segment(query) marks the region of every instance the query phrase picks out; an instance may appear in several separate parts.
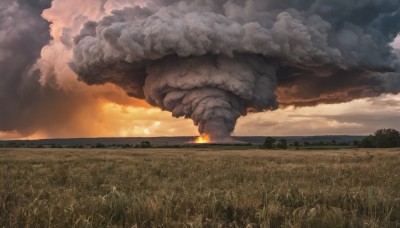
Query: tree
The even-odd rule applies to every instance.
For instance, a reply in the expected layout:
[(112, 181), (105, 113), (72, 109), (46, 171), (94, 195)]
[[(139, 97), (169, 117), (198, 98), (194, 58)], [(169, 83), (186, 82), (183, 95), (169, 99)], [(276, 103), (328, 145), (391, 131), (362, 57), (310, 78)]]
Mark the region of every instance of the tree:
[(264, 142), (263, 145), (264, 148), (273, 149), (274, 147), (274, 145), (276, 141), (276, 139), (271, 137), (267, 137)]
[(397, 130), (391, 129), (381, 129), (376, 131), (374, 135), (371, 135), (363, 139), (360, 143), (360, 147), (367, 148), (387, 148), (400, 147), (400, 134)]
[(141, 143), (136, 145), (135, 148), (151, 148), (152, 146), (150, 142), (148, 141), (142, 141)]
[(96, 143), (95, 148), (106, 148), (106, 145), (105, 145), (101, 143)]
[(288, 148), (287, 141), (285, 139), (281, 139), (278, 141), (277, 148), (282, 149), (287, 149)]
[(377, 146), (375, 144), (375, 140), (374, 136), (371, 135), (367, 137), (362, 140), (361, 141), (359, 145), (360, 147), (365, 148), (373, 148)]
[(120, 146), (123, 148), (131, 148), (133, 146), (129, 144), (125, 144), (125, 145)]
[(375, 135), (376, 147), (381, 148), (391, 148), (395, 147), (400, 146), (400, 134), (397, 130), (391, 129), (380, 129), (375, 132)]

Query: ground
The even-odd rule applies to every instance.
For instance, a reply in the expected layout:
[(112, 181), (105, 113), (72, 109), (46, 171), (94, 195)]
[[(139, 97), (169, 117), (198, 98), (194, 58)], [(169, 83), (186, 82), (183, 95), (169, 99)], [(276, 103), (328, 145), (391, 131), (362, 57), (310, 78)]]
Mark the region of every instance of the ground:
[(355, 149), (302, 151), (298, 150), (279, 151), (275, 150), (215, 148), (137, 149), (8, 149), (0, 148), (0, 227), (247, 227), (400, 227), (400, 149)]

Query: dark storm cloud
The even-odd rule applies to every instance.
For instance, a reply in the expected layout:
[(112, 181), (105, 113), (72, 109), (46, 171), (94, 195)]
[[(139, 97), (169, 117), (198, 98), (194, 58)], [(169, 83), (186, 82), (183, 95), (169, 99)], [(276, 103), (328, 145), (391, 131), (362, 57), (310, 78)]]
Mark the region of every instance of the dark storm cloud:
[(48, 23), (41, 19), (40, 14), (45, 7), (49, 7), (50, 1), (23, 1), (5, 0), (0, 2), (0, 103), (2, 106), (0, 113), (0, 131), (7, 131), (20, 130), (29, 132), (32, 124), (30, 122), (36, 120), (31, 110), (36, 109), (34, 104), (40, 98), (40, 85), (38, 82), (38, 72), (31, 72), (30, 69), (38, 57), (41, 49), (50, 40)]
[(378, 96), (385, 93), (398, 93), (400, 89), (400, 77), (398, 73), (389, 72), (385, 73), (375, 72), (368, 70), (357, 69), (347, 70), (340, 69), (327, 76), (319, 76), (318, 71), (305, 73), (298, 71), (295, 76), (291, 76), (287, 80), (282, 76), (278, 86), (278, 93), (280, 104), (284, 106), (294, 105), (299, 107), (306, 106), (314, 106), (323, 103), (328, 104), (332, 104), (351, 101), (355, 99)]
[(73, 68), (81, 80), (90, 84), (114, 83), (125, 89), (129, 95), (139, 98), (144, 98), (151, 104), (172, 112), (173, 116), (191, 118), (202, 133), (207, 133), (216, 138), (225, 137), (233, 131), (238, 117), (250, 111), (276, 110), (278, 101), (284, 105), (308, 106), (323, 103), (338, 103), (360, 98), (377, 96), (383, 93), (398, 93), (400, 89), (399, 71), (400, 67), (398, 55), (389, 45), (400, 31), (399, 22), (400, 2), (396, 0), (312, 0), (256, 1), (250, 0), (222, 1), (192, 0), (182, 1), (159, 1), (148, 1), (148, 7), (127, 8), (117, 11), (97, 22), (88, 22), (75, 40)]
[(49, 30), (49, 23), (42, 19), (41, 14), (44, 9), (50, 6), (50, 1), (35, 0), (2, 0), (0, 3), (0, 102), (1, 106), (0, 111), (0, 131), (7, 132), (16, 132), (21, 135), (29, 135), (39, 130), (50, 130), (60, 129), (62, 124), (68, 122), (73, 116), (74, 108), (79, 107), (82, 97), (47, 86), (43, 86), (39, 83), (40, 73), (38, 70), (34, 70), (33, 66), (39, 57), (42, 47), (48, 43), (50, 39)]

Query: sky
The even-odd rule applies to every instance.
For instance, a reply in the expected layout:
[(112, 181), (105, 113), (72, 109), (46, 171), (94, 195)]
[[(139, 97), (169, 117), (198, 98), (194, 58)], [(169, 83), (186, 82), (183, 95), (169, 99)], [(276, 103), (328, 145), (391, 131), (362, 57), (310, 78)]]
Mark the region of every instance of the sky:
[[(225, 4), (214, 4), (209, 1), (194, 4), (163, 0), (146, 1), (134, 0), (69, 0), (5, 0), (0, 3), (0, 139), (76, 138), (81, 137), (120, 137), (191, 136), (221, 128), (235, 136), (351, 135), (368, 135), (381, 128), (400, 128), (400, 78), (398, 74), (397, 51), (400, 47), (399, 29), (390, 22), (400, 17), (400, 4), (392, 0), (339, 1), (309, 0), (307, 10), (295, 0), (280, 4), (273, 0), (268, 0), (266, 5), (254, 6), (254, 1), (221, 1)], [(179, 26), (194, 27), (195, 32), (200, 25), (212, 28), (223, 25), (220, 37), (215, 35), (206, 47)], [(180, 106), (186, 100), (192, 107), (203, 94), (214, 94), (205, 106), (211, 111), (196, 116), (197, 108), (188, 113)], [(165, 32), (159, 34), (153, 19), (154, 15), (169, 23), (169, 34), (183, 34), (165, 38)], [(212, 58), (221, 65), (216, 69), (207, 64)], [(237, 32), (244, 33), (239, 46), (235, 42)], [(184, 74), (188, 81), (180, 84), (176, 76)], [(355, 12), (360, 15), (377, 15), (375, 19), (354, 16)], [(200, 70), (187, 67), (192, 63), (202, 66)], [(146, 36), (144, 46), (137, 40), (140, 36)], [(336, 14), (335, 7), (341, 12), (353, 12), (341, 15)], [(304, 38), (311, 41), (311, 46), (299, 37), (304, 34)], [(111, 41), (116, 33), (122, 39)], [(160, 100), (160, 92), (169, 95)], [(238, 54), (222, 53), (226, 49)], [(187, 49), (193, 42), (197, 48)], [(204, 12), (208, 12), (206, 21), (202, 16)], [(171, 14), (178, 16), (169, 22)], [(175, 97), (187, 96), (182, 101)], [(202, 37), (203, 33), (196, 33), (196, 37)], [(355, 49), (363, 45), (370, 48)], [(128, 34), (124, 41), (121, 34)], [(186, 46), (177, 45), (188, 41)], [(129, 51), (123, 48), (132, 45)], [(221, 120), (216, 124), (210, 120)], [(151, 44), (145, 43), (152, 37)], [(266, 34), (272, 37), (264, 40)], [(272, 49), (275, 44), (281, 48)], [(232, 77), (238, 79), (230, 83)], [(219, 85), (222, 80), (227, 85)], [(372, 6), (377, 12), (370, 11)], [(200, 130), (194, 123), (200, 124)]]

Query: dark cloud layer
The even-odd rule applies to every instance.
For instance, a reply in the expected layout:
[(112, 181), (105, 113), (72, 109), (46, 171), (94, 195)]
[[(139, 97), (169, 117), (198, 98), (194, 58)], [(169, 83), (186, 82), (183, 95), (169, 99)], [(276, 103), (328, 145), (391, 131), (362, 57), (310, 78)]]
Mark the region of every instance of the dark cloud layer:
[(41, 87), (38, 81), (39, 73), (36, 71), (32, 72), (31, 69), (37, 58), (39, 57), (41, 48), (49, 41), (49, 24), (43, 20), (40, 16), (41, 11), (45, 8), (50, 6), (50, 1), (23, 1), (5, 0), (0, 2), (0, 98), (0, 103), (2, 107), (0, 111), (0, 131), (21, 131), (25, 133), (31, 133), (32, 126), (40, 114), (36, 110), (40, 107), (36, 107), (40, 101), (41, 93)]
[(400, 89), (399, 64), (398, 54), (389, 45), (399, 32), (400, 2), (396, 0), (278, 0), (256, 1), (252, 0), (196, 1), (159, 0), (148, 2), (148, 7), (126, 8), (119, 10), (97, 22), (88, 22), (75, 40), (73, 68), (81, 80), (89, 84), (113, 83), (123, 88), (133, 97), (144, 98), (151, 104), (172, 112), (173, 116), (191, 118), (202, 133), (209, 133), (215, 138), (224, 138), (233, 131), (238, 118), (250, 111), (276, 110), (278, 101), (283, 105), (308, 106), (323, 103), (338, 103), (360, 98), (377, 96), (384, 93), (398, 93)]
[[(66, 91), (47, 85), (42, 85), (39, 83), (40, 73), (34, 66), (40, 55), (42, 47), (50, 41), (49, 27), (49, 23), (42, 18), (41, 14), (44, 9), (50, 7), (51, 0), (2, 0), (0, 3), (0, 105), (0, 132), (4, 132), (15, 133), (21, 136), (28, 136), (39, 131), (50, 134), (59, 133), (65, 131), (67, 126), (74, 126), (70, 123), (75, 121), (74, 125), (79, 125), (78, 115), (87, 107), (89, 107), (88, 102), (94, 102), (90, 96), (84, 92), (74, 91)], [(78, 126), (69, 128), (75, 129), (78, 135), (80, 128)]]

